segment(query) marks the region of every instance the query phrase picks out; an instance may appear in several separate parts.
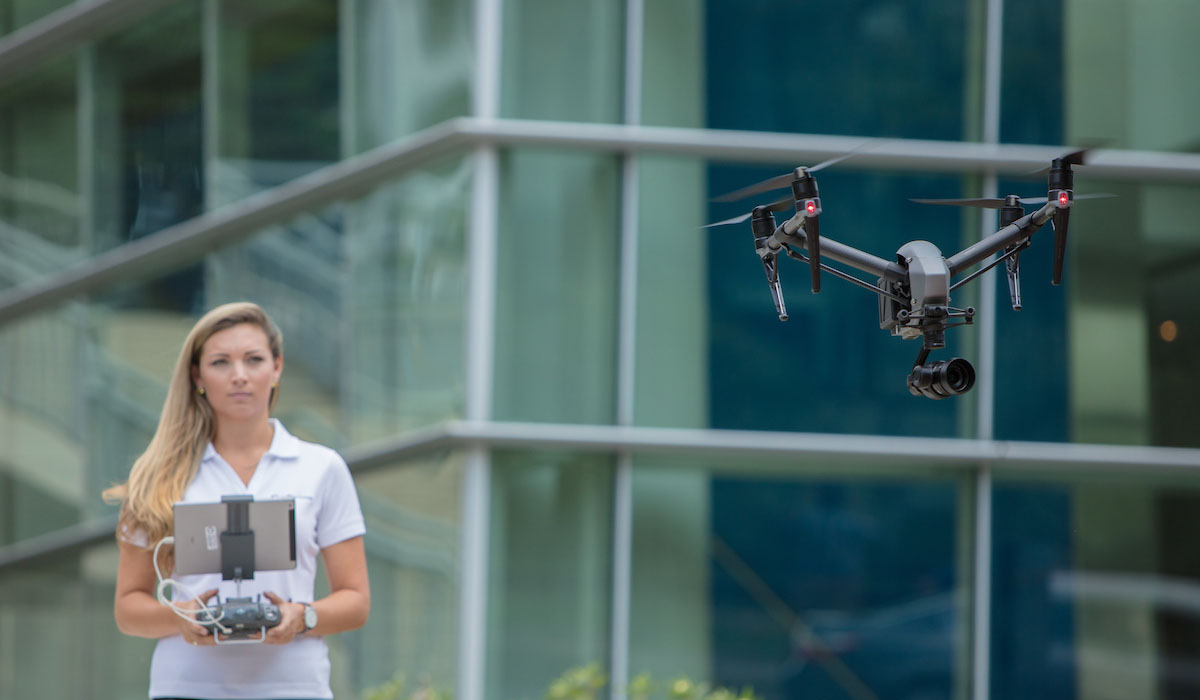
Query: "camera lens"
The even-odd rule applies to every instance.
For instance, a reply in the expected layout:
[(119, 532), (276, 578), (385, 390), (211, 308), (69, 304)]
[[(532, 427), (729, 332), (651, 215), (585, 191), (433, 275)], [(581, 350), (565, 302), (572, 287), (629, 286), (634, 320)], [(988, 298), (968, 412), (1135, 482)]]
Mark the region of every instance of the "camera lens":
[(954, 358), (947, 361), (940, 361), (914, 367), (908, 379), (908, 388), (913, 395), (922, 395), (935, 400), (961, 394), (970, 390), (975, 382), (975, 371), (969, 362), (961, 358)]
[(973, 386), (975, 379), (975, 374), (973, 368), (967, 361), (960, 358), (954, 358), (945, 365), (943, 387), (952, 394), (960, 394), (970, 390)]

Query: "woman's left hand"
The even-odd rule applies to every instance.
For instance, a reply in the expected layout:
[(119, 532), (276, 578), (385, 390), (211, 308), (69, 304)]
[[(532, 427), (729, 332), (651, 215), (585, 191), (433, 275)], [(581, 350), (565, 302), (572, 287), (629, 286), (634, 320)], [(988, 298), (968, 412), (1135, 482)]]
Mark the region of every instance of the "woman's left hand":
[(304, 619), (305, 606), (299, 603), (286, 601), (273, 592), (264, 592), (265, 596), (281, 610), (281, 623), (267, 631), (264, 642), (270, 644), (286, 644), (291, 642), (297, 634), (305, 630)]

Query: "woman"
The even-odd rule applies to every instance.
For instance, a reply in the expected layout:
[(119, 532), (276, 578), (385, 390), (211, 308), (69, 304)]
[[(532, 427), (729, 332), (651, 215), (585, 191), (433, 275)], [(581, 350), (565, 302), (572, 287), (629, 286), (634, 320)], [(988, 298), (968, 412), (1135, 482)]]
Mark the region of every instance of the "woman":
[[(365, 530), (359, 503), (347, 465), (332, 449), (299, 440), (269, 415), (278, 398), (283, 359), (281, 334), (260, 307), (249, 303), (233, 303), (211, 310), (191, 329), (179, 356), (157, 430), (144, 454), (133, 465), (128, 482), (105, 491), (105, 499), (122, 504), (118, 529), (119, 561), (114, 610), (117, 627), (125, 634), (159, 639), (152, 659), (149, 698), (331, 698), (328, 651), (322, 636), (362, 627), (369, 613), (370, 597), (363, 538)], [(254, 597), (261, 593), (281, 609), (281, 623), (267, 632), (263, 644), (218, 645), (207, 627), (181, 617), (156, 599), (155, 544), (172, 533), (174, 502), (216, 502), (233, 493), (260, 499), (295, 499), (298, 566), (293, 570), (256, 572), (253, 579), (242, 581), (240, 595)], [(219, 592), (221, 599), (238, 594), (233, 581), (222, 581), (220, 573), (179, 577), (179, 582), (205, 602)], [(314, 601), (314, 585), (318, 551), (327, 571), (330, 595)], [(194, 610), (199, 603), (189, 602), (180, 605)]]

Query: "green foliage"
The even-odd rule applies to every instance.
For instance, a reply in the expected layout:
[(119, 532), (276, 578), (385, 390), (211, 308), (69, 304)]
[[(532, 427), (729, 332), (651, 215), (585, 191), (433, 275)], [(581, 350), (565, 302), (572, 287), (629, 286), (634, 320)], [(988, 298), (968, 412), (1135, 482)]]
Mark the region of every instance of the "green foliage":
[(398, 672), (389, 680), (378, 686), (363, 691), (363, 700), (453, 700), (453, 696), (447, 691), (437, 689), (431, 684), (427, 682), (414, 689), (411, 693), (405, 694), (406, 676), (402, 672)]
[[(642, 672), (631, 679), (626, 689), (627, 700), (657, 700), (661, 698), (668, 700), (760, 700), (749, 687), (738, 692), (724, 687), (711, 688), (707, 683), (699, 683), (687, 677), (678, 677), (663, 683), (656, 683), (649, 673)], [(593, 663), (585, 666), (570, 669), (552, 683), (544, 700), (599, 700), (603, 697), (602, 690), (609, 682), (599, 664)]]
[[(760, 700), (749, 687), (736, 692), (724, 687), (710, 688), (707, 683), (698, 683), (687, 677), (678, 677), (663, 683), (656, 683), (648, 673), (643, 672), (632, 678), (626, 689), (627, 700)], [(604, 700), (603, 690), (610, 681), (598, 663), (592, 663), (569, 669), (551, 683), (545, 695), (545, 700)], [(362, 700), (453, 700), (453, 695), (447, 691), (439, 690), (427, 683), (406, 694), (406, 676), (398, 672), (393, 678), (379, 686), (364, 691)]]
[(597, 662), (584, 666), (570, 669), (552, 683), (546, 695), (546, 700), (597, 700), (599, 692), (608, 684), (608, 679)]

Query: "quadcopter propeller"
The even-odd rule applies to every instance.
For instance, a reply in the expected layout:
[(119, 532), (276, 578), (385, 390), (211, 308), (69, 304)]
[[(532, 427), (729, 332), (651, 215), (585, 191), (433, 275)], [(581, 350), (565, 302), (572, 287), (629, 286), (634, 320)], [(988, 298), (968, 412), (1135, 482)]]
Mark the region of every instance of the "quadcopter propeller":
[(1060, 163), (1063, 165), (1086, 165), (1087, 154), (1093, 149), (1088, 147), (1067, 154), (1055, 159), (1050, 167), (1042, 168), (1031, 171), (1025, 174), (1032, 176), (1034, 175), (1041, 176), (1047, 175), (1053, 168), (1058, 167), (1053, 163)]
[(1071, 203), (1074, 198), (1072, 165), (1084, 165), (1087, 149), (1071, 153), (1061, 158), (1054, 159), (1048, 171), (1047, 183), (1048, 195), (1051, 199), (1056, 199), (1060, 204), (1053, 214), (1052, 225), (1054, 232), (1054, 249), (1052, 283), (1057, 286), (1061, 283)]
[[(731, 202), (753, 195), (789, 186), (796, 175), (795, 171), (792, 171), (717, 197), (711, 200), (717, 202)], [(800, 168), (811, 174), (842, 161), (860, 152), (856, 150), (825, 161), (814, 166), (806, 168)]]
[[(726, 225), (737, 224), (741, 223), (751, 218), (753, 211), (727, 219), (705, 225), (700, 228), (709, 228)], [(777, 212), (784, 211), (790, 208), (794, 205), (794, 199), (790, 196), (765, 206), (765, 208), (772, 212)]]
[[(915, 203), (962, 206), (970, 206), (982, 208), (999, 209), (1006, 205), (1006, 198), (978, 198), (974, 199), (911, 199)], [(1034, 198), (1018, 198), (1019, 204), (1024, 205), (1044, 204), (1049, 201), (1049, 197), (1036, 197)], [(1076, 195), (1073, 200), (1108, 198), (1117, 196), (1109, 193), (1095, 193), (1094, 194)]]

